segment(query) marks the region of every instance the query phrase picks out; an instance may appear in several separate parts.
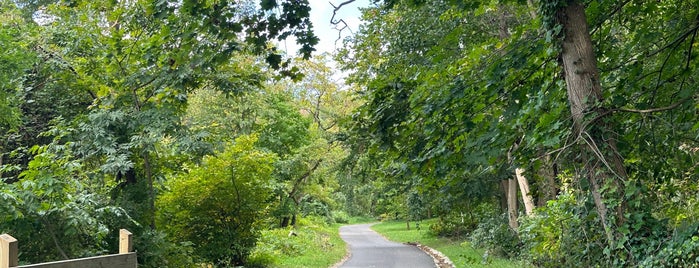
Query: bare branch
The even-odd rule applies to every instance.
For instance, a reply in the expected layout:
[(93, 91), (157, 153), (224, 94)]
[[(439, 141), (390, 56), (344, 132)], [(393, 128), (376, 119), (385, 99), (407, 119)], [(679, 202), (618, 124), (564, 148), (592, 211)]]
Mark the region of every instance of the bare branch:
[(351, 30), (346, 22), (342, 19), (336, 19), (337, 13), (343, 6), (347, 5), (356, 1), (357, 0), (347, 0), (337, 5), (337, 6), (331, 2), (329, 2), (330, 4), (333, 8), (333, 14), (330, 20), (330, 24), (335, 25), (335, 27), (338, 31), (338, 37), (335, 41), (335, 45), (337, 45), (337, 41), (341, 40), (341, 35), (343, 30), (347, 29)]
[(336, 16), (338, 11), (344, 6), (351, 3), (355, 2), (357, 0), (348, 0), (346, 1), (345, 1), (336, 6), (331, 2), (329, 2), (332, 7), (333, 5), (334, 10), (333, 11), (333, 15), (331, 18), (330, 23), (335, 25), (339, 24), (341, 20), (335, 20), (335, 16)]

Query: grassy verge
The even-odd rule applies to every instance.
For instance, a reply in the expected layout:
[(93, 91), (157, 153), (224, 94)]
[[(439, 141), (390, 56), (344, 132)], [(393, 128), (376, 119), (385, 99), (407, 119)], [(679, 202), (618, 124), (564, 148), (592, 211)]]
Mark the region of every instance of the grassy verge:
[[(296, 228), (287, 228), (268, 230), (263, 231), (262, 236), (251, 256), (253, 266), (264, 267), (305, 268), (324, 268), (329, 267), (341, 260), (346, 255), (346, 245), (339, 235), (339, 224), (328, 225), (321, 219), (305, 218), (299, 220)], [(293, 231), (294, 234), (289, 234)]]
[(360, 224), (376, 222), (377, 221), (375, 218), (363, 216), (353, 216), (355, 217), (350, 217), (348, 223), (346, 224)]
[(435, 220), (427, 220), (420, 223), (420, 230), (415, 229), (415, 223), (411, 221), (411, 229), (407, 231), (406, 222), (402, 221), (396, 221), (384, 222), (371, 226), (374, 230), (386, 237), (390, 240), (400, 242), (417, 242), (435, 249), (449, 257), (456, 267), (525, 267), (525, 264), (515, 261), (490, 257), (487, 257), (484, 263), (484, 251), (471, 247), (469, 243), (463, 240), (456, 240), (440, 237), (433, 235), (429, 232), (429, 225), (435, 222)]

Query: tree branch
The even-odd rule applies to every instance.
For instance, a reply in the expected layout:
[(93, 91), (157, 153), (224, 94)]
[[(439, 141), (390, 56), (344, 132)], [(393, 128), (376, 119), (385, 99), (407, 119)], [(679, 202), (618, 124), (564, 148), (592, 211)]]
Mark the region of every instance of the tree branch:
[(343, 2), (336, 6), (331, 2), (329, 2), (332, 7), (334, 8), (333, 12), (333, 16), (331, 18), (330, 23), (335, 25), (339, 23), (343, 20), (335, 20), (335, 16), (336, 16), (338, 11), (344, 6), (351, 3), (355, 2), (357, 0), (347, 0)]
[(642, 113), (640, 114), (649, 113), (660, 112), (670, 110), (676, 108), (685, 102), (693, 98), (694, 94), (689, 96), (684, 98), (677, 102), (665, 107), (654, 108), (648, 109), (639, 109), (623, 108), (615, 109), (618, 111), (636, 113)]
[[(337, 13), (343, 6), (347, 5), (356, 1), (357, 0), (347, 0), (336, 6), (331, 2), (329, 2), (330, 4), (333, 8), (333, 14), (330, 20), (330, 23), (334, 25), (338, 31), (338, 37), (335, 41), (336, 44), (341, 38), (342, 31), (349, 28), (348, 24), (342, 19), (336, 19)], [(344, 25), (340, 28), (338, 28), (340, 24)]]
[[(70, 63), (61, 56), (54, 53), (48, 50), (43, 48), (40, 44), (35, 47), (39, 50), (39, 52), (46, 54), (49, 58), (53, 58), (59, 61), (65, 65), (71, 73), (78, 77), (80, 77), (79, 73), (76, 70)], [(86, 89), (87, 93), (90, 95), (93, 100), (97, 99), (97, 97), (95, 93), (91, 90), (90, 89)]]
[(322, 159), (318, 159), (315, 163), (309, 170), (297, 179), (291, 191), (289, 192), (288, 197), (294, 201), (297, 206), (299, 203), (299, 199), (298, 201), (295, 197), (296, 193), (298, 192), (300, 188), (302, 183), (317, 169), (322, 161)]

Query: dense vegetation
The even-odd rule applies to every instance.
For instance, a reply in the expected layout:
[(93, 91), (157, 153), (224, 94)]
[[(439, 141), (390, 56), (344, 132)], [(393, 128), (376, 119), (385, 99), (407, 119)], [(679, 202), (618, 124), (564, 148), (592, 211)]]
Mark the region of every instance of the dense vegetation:
[(364, 25), (338, 56), (364, 101), (354, 117), (350, 132), (354, 182), (348, 191), (355, 204), (371, 203), (371, 213), (413, 219), (438, 216), (440, 222), (431, 227), (435, 233), (470, 237), (473, 242), (509, 258), (522, 258), (538, 266), (651, 266), (685, 266), (696, 263), (699, 251), (697, 196), (699, 108), (697, 58), (699, 11), (696, 1), (589, 1), (567, 0), (491, 1), (387, 1), (363, 11)]
[[(0, 233), (9, 233), (20, 240), (21, 261), (31, 263), (115, 252), (117, 230), (124, 227), (134, 232), (140, 267), (299, 265), (304, 251), (327, 250), (329, 256), (341, 256), (332, 223), (346, 223), (352, 215), (416, 221), (431, 218), (430, 234), (465, 239), (492, 254), (537, 266), (688, 266), (699, 261), (699, 95), (698, 48), (699, 6), (695, 1), (609, 0), (434, 1), (396, 0), (375, 1), (361, 12), (364, 23), (333, 57), (348, 76), (344, 84), (335, 80), (328, 55), (311, 56), (318, 39), (313, 35), (308, 1), (156, 1), (142, 0), (106, 1), (0, 0)], [(298, 59), (277, 51), (273, 41), (294, 37), (301, 47)]]
[[(320, 239), (316, 246), (333, 253), (331, 263), (344, 255), (344, 244), (322, 240), (332, 228), (310, 228), (334, 223), (341, 207), (332, 197), (338, 186), (335, 167), (347, 152), (336, 140), (339, 122), (355, 107), (347, 92), (339, 91), (323, 56), (309, 57), (317, 40), (309, 23), (309, 3), (264, 1), (260, 7), (253, 1), (5, 1), (0, 2), (0, 110), (0, 166), (0, 232), (11, 234), (20, 241), (20, 262), (29, 263), (96, 255), (115, 251), (118, 228), (126, 228), (134, 232), (140, 267), (190, 267), (196, 263), (226, 266), (248, 264), (252, 252), (267, 252), (267, 258), (256, 253), (258, 266), (277, 262), (275, 243), (256, 250), (257, 241), (286, 240), (277, 247)], [(302, 47), (298, 61), (277, 51), (271, 42), (293, 36)], [(299, 226), (299, 238), (287, 237), (290, 226)], [(297, 225), (298, 217), (313, 215), (314, 222)]]

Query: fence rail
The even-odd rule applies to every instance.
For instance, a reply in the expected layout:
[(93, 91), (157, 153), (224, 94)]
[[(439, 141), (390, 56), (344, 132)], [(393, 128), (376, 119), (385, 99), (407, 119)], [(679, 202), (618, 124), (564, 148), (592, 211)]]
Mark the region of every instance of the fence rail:
[(100, 256), (43, 263), (37, 264), (18, 266), (18, 240), (7, 234), (0, 235), (0, 268), (71, 268), (75, 267), (88, 268), (137, 268), (137, 256), (132, 247), (132, 235), (127, 229), (121, 229), (119, 237), (119, 254), (106, 255)]

